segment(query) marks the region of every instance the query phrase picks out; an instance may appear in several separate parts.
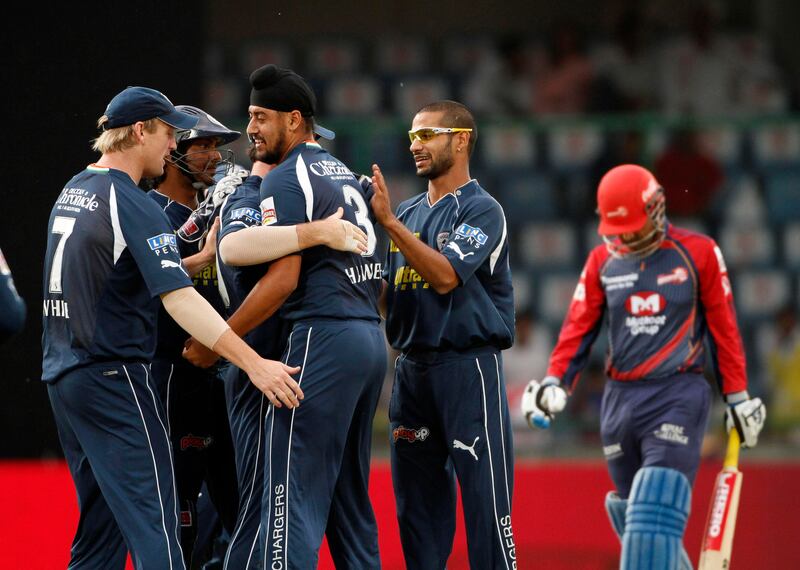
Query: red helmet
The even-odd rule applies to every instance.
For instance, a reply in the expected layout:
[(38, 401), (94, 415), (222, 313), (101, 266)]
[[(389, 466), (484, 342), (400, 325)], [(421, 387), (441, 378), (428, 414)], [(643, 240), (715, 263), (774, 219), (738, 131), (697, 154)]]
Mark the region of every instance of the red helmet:
[[(613, 168), (603, 176), (598, 187), (597, 198), (600, 221), (598, 232), (604, 239), (611, 253), (618, 256), (625, 256), (630, 254), (647, 255), (656, 249), (663, 238), (665, 222), (665, 202), (663, 190), (651, 172), (641, 166), (630, 164), (625, 164)], [(641, 236), (636, 242), (626, 243), (619, 238), (621, 234), (638, 232), (644, 228), (648, 219), (653, 221), (654, 230), (646, 236)]]

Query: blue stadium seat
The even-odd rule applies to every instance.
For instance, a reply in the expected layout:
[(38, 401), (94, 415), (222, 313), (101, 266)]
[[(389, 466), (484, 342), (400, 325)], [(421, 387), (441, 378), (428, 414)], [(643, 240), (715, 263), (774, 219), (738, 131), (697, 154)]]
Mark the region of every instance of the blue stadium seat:
[(764, 178), (764, 188), (767, 210), (770, 222), (780, 224), (800, 219), (800, 167), (796, 167), (766, 174)]
[(531, 170), (510, 174), (503, 172), (495, 172), (493, 185), (489, 189), (503, 206), (509, 225), (514, 228), (531, 221), (548, 221), (555, 220), (558, 216), (556, 189), (550, 176), (539, 171)]
[(531, 222), (520, 228), (518, 241), (520, 257), (527, 267), (534, 270), (543, 268), (556, 269), (573, 269), (577, 266), (576, 256), (578, 237), (573, 227), (567, 223), (554, 221), (552, 222)]
[(776, 247), (774, 235), (768, 226), (760, 225), (727, 224), (720, 229), (718, 241), (721, 249), (724, 253), (727, 264), (732, 268), (770, 267), (775, 259)]
[(325, 92), (326, 110), (332, 114), (345, 117), (360, 116), (373, 116), (382, 111), (382, 88), (381, 83), (372, 78), (364, 76), (350, 76), (331, 80), (328, 84)]
[(776, 312), (786, 304), (791, 298), (791, 281), (788, 273), (778, 269), (741, 272), (733, 279), (733, 292), (737, 307), (737, 313), (740, 319), (750, 324), (761, 322), (774, 316)]

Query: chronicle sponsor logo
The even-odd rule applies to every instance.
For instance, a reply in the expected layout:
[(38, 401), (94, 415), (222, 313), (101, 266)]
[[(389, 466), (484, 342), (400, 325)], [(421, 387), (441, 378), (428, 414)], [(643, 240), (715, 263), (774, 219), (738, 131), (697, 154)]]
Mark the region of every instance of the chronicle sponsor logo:
[(58, 209), (63, 209), (78, 212), (82, 209), (93, 212), (98, 208), (99, 204), (96, 198), (96, 194), (89, 195), (88, 191), (80, 188), (65, 188), (57, 201)]
[(429, 428), (423, 426), (418, 429), (408, 428), (400, 425), (392, 431), (394, 443), (401, 439), (403, 439), (411, 443), (418, 441), (424, 441), (430, 434)]
[(686, 446), (688, 443), (689, 437), (684, 434), (685, 428), (683, 426), (667, 423), (663, 423), (658, 430), (654, 431), (654, 436), (659, 439), (672, 442), (679, 443)]
[(325, 160), (309, 164), (309, 170), (317, 176), (352, 176), (352, 173), (349, 168), (340, 162), (333, 160)]

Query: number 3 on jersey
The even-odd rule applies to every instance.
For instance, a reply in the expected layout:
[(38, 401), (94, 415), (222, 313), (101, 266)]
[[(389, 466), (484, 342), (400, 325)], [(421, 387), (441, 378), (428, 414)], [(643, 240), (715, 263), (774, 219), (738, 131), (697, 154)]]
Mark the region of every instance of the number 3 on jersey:
[(354, 208), (355, 215), (357, 224), (364, 230), (368, 237), (367, 251), (360, 255), (366, 257), (373, 256), (376, 246), (377, 239), (373, 224), (369, 218), (369, 211), (366, 203), (360, 192), (350, 185), (343, 185), (342, 188), (344, 196), (345, 202), (349, 205)]

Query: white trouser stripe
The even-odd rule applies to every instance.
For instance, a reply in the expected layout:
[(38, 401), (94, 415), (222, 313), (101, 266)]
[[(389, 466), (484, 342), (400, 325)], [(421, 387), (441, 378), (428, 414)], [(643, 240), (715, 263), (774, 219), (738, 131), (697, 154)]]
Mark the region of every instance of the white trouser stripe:
[[(286, 540), (284, 546), (284, 564), (288, 566), (288, 549), (289, 527), (289, 516), (290, 512), (289, 503), (289, 492), (290, 488), (289, 481), (291, 453), (291, 446), (294, 420), (296, 411), (296, 407), (292, 411), (292, 418), (290, 424), (287, 452), (286, 485), (286, 507), (285, 505), (286, 518), (285, 526), (286, 532)], [(298, 386), (300, 386), (303, 379), (309, 350), (310, 344), (310, 338), (313, 327), (309, 327), (306, 342), (304, 357), (300, 377), (298, 381)]]
[(166, 411), (167, 429), (169, 434), (171, 434), (171, 426), (169, 410), (171, 393), (171, 380), (174, 370), (174, 364), (170, 364), (170, 371), (167, 382), (166, 398), (166, 402), (164, 402)]
[(503, 545), (503, 541), (497, 509), (497, 503), (495, 485), (495, 479), (492, 455), (488, 429), (488, 411), (486, 397), (486, 392), (484, 378), (478, 358), (475, 361), (480, 375), (481, 381), (484, 427), (488, 452), (490, 469), (490, 473), (492, 481), (492, 490), (493, 506), (498, 537), (504, 560), (507, 570), (509, 567), (505, 549)]
[[(258, 470), (258, 463), (260, 455), (262, 443), (263, 427), (266, 420), (263, 414), (264, 403), (266, 399), (262, 392), (260, 401), (260, 405), (257, 419), (258, 427), (257, 447), (251, 484), (245, 505), (244, 510), (239, 512), (238, 516), (239, 520), (226, 552), (224, 563), (223, 570), (227, 570), (229, 562), (229, 558), (236, 540), (242, 529), (254, 492)], [(253, 551), (252, 546), (248, 557), (246, 569), (249, 565)], [(258, 533), (256, 533), (256, 541), (258, 538)]]
[(151, 441), (149, 431), (147, 427), (143, 412), (137, 396), (129, 373), (126, 366), (123, 365), (136, 406), (139, 411), (152, 459), (154, 472), (154, 477), (156, 484), (161, 514), (161, 520), (167, 547), (167, 553), (169, 561), (169, 569), (173, 568), (170, 542), (166, 528), (164, 508), (158, 475), (157, 463)]
[(166, 428), (158, 413), (158, 409), (156, 405), (156, 397), (154, 392), (149, 383), (149, 376), (148, 371), (152, 371), (150, 367), (145, 368), (146, 376), (146, 384), (153, 400), (157, 415), (165, 433), (169, 450), (170, 467), (171, 471), (171, 477), (173, 485), (173, 493), (176, 516), (175, 527), (175, 535), (178, 546), (181, 553), (181, 558), (183, 561), (183, 553), (180, 538), (180, 532), (179, 528), (180, 524), (179, 515), (179, 501), (174, 463), (173, 451), (171, 441), (169, 436), (168, 427)]
[(506, 491), (507, 505), (509, 516), (511, 512), (511, 504), (508, 480), (509, 480), (508, 473), (507, 460), (505, 451), (504, 426), (502, 408), (502, 399), (504, 395), (501, 389), (499, 366), (499, 361), (497, 355), (495, 354), (497, 388), (498, 398), (498, 420), (501, 438)]
[[(269, 473), (264, 475), (266, 480), (268, 480), (267, 495), (268, 499), (267, 522), (266, 526), (264, 527), (265, 533), (268, 533), (271, 526), (271, 518), (272, 472), (272, 445), (275, 415), (274, 411), (274, 407), (270, 402), (268, 411), (268, 415), (271, 408), (273, 412), (271, 420), (270, 431), (267, 445), (269, 449)], [(270, 568), (267, 564), (268, 554), (270, 550), (269, 545), (269, 536), (265, 536), (265, 546), (263, 550), (263, 569)], [(288, 360), (291, 353), (294, 330), (291, 331), (287, 342), (286, 357), (283, 363), (288, 365)]]

